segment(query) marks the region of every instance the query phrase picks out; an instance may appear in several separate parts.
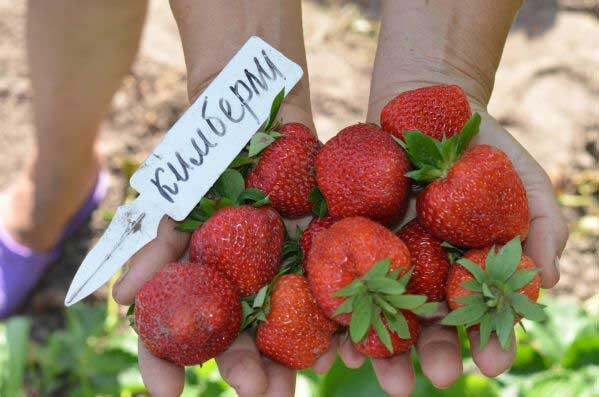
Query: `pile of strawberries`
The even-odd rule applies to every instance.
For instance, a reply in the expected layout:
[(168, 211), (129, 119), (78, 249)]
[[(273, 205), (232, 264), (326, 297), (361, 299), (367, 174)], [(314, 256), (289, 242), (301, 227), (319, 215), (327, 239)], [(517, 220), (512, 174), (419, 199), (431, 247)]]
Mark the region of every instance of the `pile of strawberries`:
[[(541, 282), (533, 261), (522, 253), (521, 241), (526, 238), (530, 219), (525, 188), (507, 155), (493, 146), (471, 144), (482, 122), (478, 114), (472, 115), (466, 96), (458, 86), (433, 86), (402, 93), (386, 105), (381, 114), (381, 125), (358, 124), (347, 127), (322, 146), (310, 129), (299, 123), (282, 124), (275, 118), (283, 98), (282, 92), (274, 102), (270, 118), (178, 229), (191, 232), (189, 261), (170, 264), (155, 274), (137, 294), (134, 310), (134, 326), (148, 349), (157, 356), (181, 365), (199, 364), (226, 350), (240, 332), (248, 329), (255, 333), (257, 348), (267, 357), (295, 369), (309, 368), (329, 347), (335, 333), (347, 330), (356, 349), (369, 357), (385, 358), (409, 350), (418, 338), (421, 318), (433, 315), (445, 300), (451, 310), (442, 323), (479, 328), (483, 347), (494, 331), (505, 349), (509, 348), (513, 325), (523, 317), (538, 321), (544, 318), (543, 307), (536, 303)], [(288, 232), (282, 220), (303, 217), (315, 214), (307, 229)], [(409, 198), (415, 198), (417, 217), (395, 232), (393, 227), (405, 217)]]

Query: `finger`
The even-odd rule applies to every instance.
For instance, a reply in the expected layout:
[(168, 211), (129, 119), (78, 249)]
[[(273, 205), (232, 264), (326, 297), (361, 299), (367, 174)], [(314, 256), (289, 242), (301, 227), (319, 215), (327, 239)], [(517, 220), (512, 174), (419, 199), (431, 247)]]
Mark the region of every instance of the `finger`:
[(422, 369), (424, 373), (437, 388), (446, 388), (455, 382), (462, 373), (463, 368), (459, 342), (456, 327), (446, 327), (439, 324), (435, 324), (422, 328), (416, 347), (419, 356)]
[(319, 357), (312, 367), (313, 371), (318, 374), (323, 374), (327, 373), (333, 364), (335, 360), (337, 353), (337, 349), (338, 337), (336, 334), (332, 339), (331, 344), (328, 349), (324, 354)]
[(268, 386), (265, 397), (293, 397), (295, 392), (296, 371), (288, 368), (270, 360), (264, 358), (264, 363), (268, 380)]
[(362, 366), (366, 357), (354, 348), (352, 343), (348, 335), (344, 333), (344, 335), (339, 336), (339, 354), (346, 367), (351, 368), (358, 368)]
[(138, 358), (140, 371), (143, 381), (151, 395), (169, 397), (178, 397), (182, 393), (185, 380), (185, 373), (184, 368), (154, 356), (148, 351), (139, 338), (138, 345)]
[(525, 246), (525, 253), (531, 257), (541, 272), (542, 288), (552, 288), (559, 280), (559, 258), (565, 246), (568, 236), (568, 228), (555, 197), (549, 178), (544, 175), (545, 182), (540, 182), (536, 185), (527, 187), (529, 191), (528, 197), (531, 216), (531, 222), (528, 237)]
[(262, 396), (266, 393), (268, 385), (268, 380), (264, 363), (254, 343), (248, 334), (242, 333), (228, 349), (215, 358), (221, 375), (228, 384), (235, 389), (239, 397), (251, 397)]
[(382, 389), (388, 393), (393, 397), (408, 397), (415, 386), (415, 376), (411, 360), (410, 351), (385, 359), (372, 359), (372, 364), (380, 385)]
[(177, 223), (170, 218), (165, 216), (160, 223), (158, 229), (157, 237), (145, 246), (132, 257), (129, 261), (125, 272), (115, 284), (113, 288), (113, 298), (120, 304), (125, 305), (129, 305), (133, 303), (137, 292), (152, 275), (162, 267), (170, 263), (179, 259), (183, 254), (187, 246), (190, 234), (175, 230)]
[(480, 333), (477, 331), (468, 331), (468, 335), (470, 342), (472, 356), (475, 363), (479, 368), (483, 374), (489, 377), (494, 377), (499, 375), (511, 367), (515, 356), (515, 338), (512, 332), (512, 344), (508, 350), (503, 350), (496, 335), (493, 333), (483, 351), (480, 350)]

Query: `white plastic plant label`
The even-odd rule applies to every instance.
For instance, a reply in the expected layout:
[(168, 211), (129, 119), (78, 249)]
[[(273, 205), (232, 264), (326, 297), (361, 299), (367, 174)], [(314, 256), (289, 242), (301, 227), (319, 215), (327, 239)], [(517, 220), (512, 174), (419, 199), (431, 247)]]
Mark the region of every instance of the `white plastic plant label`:
[(131, 178), (130, 184), (141, 195), (132, 203), (119, 207), (110, 225), (98, 243), (85, 258), (73, 280), (64, 303), (70, 305), (86, 297), (102, 285), (137, 251), (156, 236), (158, 224), (165, 214), (176, 220), (183, 220), (216, 181), (221, 174), (268, 118), (273, 100), (282, 89), (288, 94), (304, 74), (301, 68), (260, 38), (251, 37), (206, 89), (171, 128), (162, 140)]

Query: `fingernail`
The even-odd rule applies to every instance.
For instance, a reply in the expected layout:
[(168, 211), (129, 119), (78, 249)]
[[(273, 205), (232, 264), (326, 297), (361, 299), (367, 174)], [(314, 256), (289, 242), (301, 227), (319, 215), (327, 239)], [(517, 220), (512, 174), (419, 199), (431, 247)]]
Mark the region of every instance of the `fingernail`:
[(556, 257), (554, 263), (555, 266), (559, 273), (560, 269), (560, 262), (559, 257)]

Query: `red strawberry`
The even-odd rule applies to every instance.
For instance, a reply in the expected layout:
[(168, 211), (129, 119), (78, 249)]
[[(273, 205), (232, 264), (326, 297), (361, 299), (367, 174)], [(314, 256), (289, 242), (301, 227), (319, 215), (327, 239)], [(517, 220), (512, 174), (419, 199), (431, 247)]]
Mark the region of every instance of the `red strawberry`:
[[(321, 232), (314, 239), (307, 262), (308, 280), (316, 300), (326, 315), (343, 325), (349, 325), (352, 342), (359, 343), (367, 336), (368, 330), (372, 327), (380, 341), (388, 350), (387, 355), (394, 355), (393, 339), (389, 331), (404, 340), (412, 340), (416, 335), (412, 334), (402, 310), (409, 310), (424, 314), (435, 310), (436, 304), (426, 303), (426, 296), (404, 294), (411, 273), (408, 269), (410, 262), (408, 249), (401, 239), (383, 226), (371, 220), (361, 217), (353, 217), (340, 220), (328, 229)], [(376, 342), (369, 339), (364, 349), (371, 351), (367, 346), (375, 346)]]
[(324, 216), (326, 217), (320, 218), (316, 217), (312, 219), (307, 228), (303, 232), (299, 241), (300, 247), (303, 254), (303, 259), (302, 266), (305, 273), (306, 269), (307, 257), (311, 248), (312, 242), (315, 236), (322, 231), (327, 229), (337, 221), (335, 219), (329, 216)]
[(308, 199), (309, 194), (316, 185), (314, 166), (315, 156), (320, 144), (309, 128), (299, 123), (289, 123), (281, 126), (278, 132), (284, 135), (276, 140), (262, 151), (260, 158), (256, 166), (248, 175), (246, 181), (246, 187), (260, 189), (268, 195), (273, 207), (284, 217), (296, 218), (310, 213), (312, 205)]
[(438, 140), (442, 140), (444, 133), (447, 138), (458, 133), (471, 116), (471, 110), (465, 93), (458, 85), (436, 85), (403, 92), (388, 103), (383, 109), (380, 116), (382, 128), (403, 140), (403, 131), (410, 130), (418, 130)]
[(279, 216), (272, 208), (267, 207), (255, 208), (247, 205), (226, 207), (218, 210), (199, 228), (192, 235), (190, 245), (190, 256), (192, 261), (201, 263), (211, 266), (220, 271), (237, 287), (242, 297), (255, 294), (260, 288), (269, 283), (276, 274), (280, 266), (281, 255), (284, 236), (283, 224)]
[(241, 309), (240, 298), (234, 287), (222, 274), (210, 267), (194, 263), (171, 263), (157, 272), (137, 293), (135, 301), (135, 327), (146, 348), (154, 355), (179, 365), (193, 365), (200, 364), (216, 356), (227, 349), (239, 333), (241, 322)]
[(270, 308), (265, 321), (259, 324), (256, 336), (256, 344), (262, 354), (290, 368), (297, 369), (303, 369), (311, 367), (318, 358), (329, 349), (333, 334), (337, 328), (337, 324), (326, 317), (315, 301), (305, 277), (297, 274), (288, 274), (280, 277), (274, 283), (270, 298)]
[(520, 178), (506, 154), (497, 148), (486, 145), (476, 145), (464, 152), (470, 141), (477, 132), (480, 124), (480, 116), (476, 113), (460, 133), (440, 143), (419, 132), (406, 132), (404, 135), (409, 156), (418, 169), (407, 174), (418, 182), (431, 182), (419, 195), (417, 201), (417, 211), (422, 225), (437, 238), (458, 246), (476, 248), (488, 246), (494, 243), (505, 243), (517, 235), (524, 241), (527, 235), (530, 219), (526, 191)]
[(447, 294), (448, 304), (452, 311), (442, 322), (447, 325), (463, 325), (480, 329), (482, 347), (487, 343), (491, 331), (496, 331), (503, 348), (508, 349), (513, 325), (522, 317), (538, 321), (546, 319), (541, 305), (534, 303), (538, 299), (540, 286), (540, 277), (533, 261), (522, 253), (520, 240), (516, 237), (499, 249), (494, 246), (469, 251), (450, 269), (447, 285)]
[(355, 216), (364, 216), (389, 225), (403, 213), (410, 184), (405, 175), (410, 168), (409, 161), (401, 148), (389, 134), (372, 124), (356, 124), (342, 130), (319, 150), (316, 159), (316, 172), (317, 184), (325, 199), (330, 215), (336, 218)]
[(411, 311), (403, 310), (401, 312), (405, 318), (409, 332), (409, 338), (405, 339), (400, 338), (397, 334), (390, 329), (385, 319), (381, 315), (381, 318), (390, 335), (393, 352), (392, 354), (381, 341), (373, 327), (371, 327), (366, 338), (359, 343), (353, 343), (353, 345), (358, 351), (367, 356), (375, 358), (386, 358), (399, 353), (407, 351), (415, 344), (420, 331), (420, 323), (416, 315), (414, 315)]
[(442, 242), (434, 237), (423, 227), (418, 219), (414, 219), (404, 226), (398, 234), (407, 246), (410, 253), (413, 269), (413, 274), (408, 285), (408, 290), (414, 293), (427, 296), (429, 301), (435, 301), (439, 302), (445, 300), (446, 284), (446, 280), (450, 265), (447, 250), (442, 246)]

